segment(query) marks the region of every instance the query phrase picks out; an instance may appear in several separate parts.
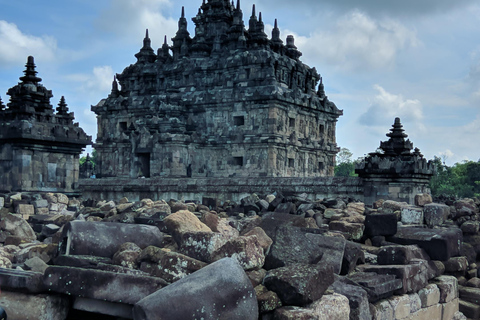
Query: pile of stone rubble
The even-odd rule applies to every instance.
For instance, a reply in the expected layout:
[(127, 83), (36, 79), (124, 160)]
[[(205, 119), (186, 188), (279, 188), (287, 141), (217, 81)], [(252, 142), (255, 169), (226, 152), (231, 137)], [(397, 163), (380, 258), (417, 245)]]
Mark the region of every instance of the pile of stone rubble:
[(414, 205), (390, 201), (377, 201), (372, 208), (365, 208), (364, 204), (347, 199), (308, 200), (305, 195), (287, 196), (272, 194), (260, 197), (254, 194), (242, 199), (241, 203), (224, 202), (205, 197), (202, 204), (188, 201), (154, 201), (146, 199), (133, 203), (124, 198), (118, 201), (79, 201), (60, 194), (17, 193), (0, 196), (0, 304), (7, 312), (9, 319), (293, 319), (473, 319), (480, 319), (480, 266), (476, 263), (480, 252), (478, 200), (467, 199), (445, 204), (432, 203), (430, 195), (417, 195)]

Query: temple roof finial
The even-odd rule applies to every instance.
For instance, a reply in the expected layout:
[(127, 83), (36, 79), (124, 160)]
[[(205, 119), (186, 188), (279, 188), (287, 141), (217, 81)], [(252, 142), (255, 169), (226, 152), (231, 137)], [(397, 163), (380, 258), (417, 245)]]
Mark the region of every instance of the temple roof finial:
[(185, 10), (183, 5), (182, 7), (181, 18), (185, 18)]
[(262, 14), (263, 13), (259, 12), (259, 22), (263, 22), (262, 19)]
[(149, 32), (147, 27), (146, 32), (145, 38), (148, 39), (149, 39)]
[(237, 0), (237, 5), (236, 9), (239, 10), (241, 9), (240, 2), (240, 0)]
[(255, 4), (253, 4), (252, 11), (252, 17), (256, 17), (256, 13)]
[(68, 109), (64, 96), (62, 96), (60, 100), (57, 108), (56, 109), (58, 115), (68, 115)]
[(275, 19), (274, 24), (274, 28), (277, 29), (278, 27), (277, 19)]
[(41, 81), (42, 81), (42, 79), (36, 76), (37, 72), (35, 69), (36, 67), (34, 61), (34, 57), (30, 55), (27, 59), (27, 64), (25, 65), (26, 69), (24, 72), (25, 76), (21, 77), (20, 80), (26, 83), (31, 83), (36, 84)]

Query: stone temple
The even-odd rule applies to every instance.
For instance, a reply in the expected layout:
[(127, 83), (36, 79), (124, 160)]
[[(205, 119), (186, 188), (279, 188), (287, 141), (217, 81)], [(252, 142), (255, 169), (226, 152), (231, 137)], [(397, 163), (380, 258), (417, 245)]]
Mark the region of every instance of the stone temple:
[(110, 95), (91, 108), (98, 118), (98, 135), (94, 148), (98, 151), (96, 174), (98, 178), (177, 177), (315, 177), (332, 176), (338, 149), (335, 138), (336, 121), (342, 113), (325, 95), (322, 79), (315, 68), (311, 68), (300, 61), (301, 52), (295, 46), (293, 36), (288, 36), (285, 44), (281, 39), (276, 20), (270, 39), (265, 32), (261, 13), (257, 15), (254, 7), (246, 26), (239, 0), (235, 5), (228, 0), (209, 0), (203, 2), (196, 17), (192, 19), (195, 25), (195, 35), (190, 35), (183, 9), (172, 45), (165, 43), (155, 54), (147, 31), (142, 47), (136, 55), (137, 61), (115, 77)]
[(79, 156), (83, 149), (91, 143), (91, 138), (74, 121), (74, 114), (68, 110), (64, 97), (62, 96), (55, 112), (50, 102), (52, 91), (48, 90), (40, 83), (42, 79), (36, 76), (34, 58), (30, 56), (26, 65), (25, 75), (20, 78), (21, 82), (7, 91), (11, 101), (6, 106), (0, 101), (0, 192), (23, 191), (36, 191), (63, 192), (69, 194), (75, 192), (79, 177)]

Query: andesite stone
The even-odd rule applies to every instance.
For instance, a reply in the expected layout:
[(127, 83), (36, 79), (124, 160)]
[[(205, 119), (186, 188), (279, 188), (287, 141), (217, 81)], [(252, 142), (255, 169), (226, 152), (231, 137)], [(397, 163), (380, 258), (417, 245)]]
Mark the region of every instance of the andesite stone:
[(137, 320), (147, 320), (160, 319), (179, 320), (196, 318), (215, 319), (239, 319), (251, 320), (258, 319), (258, 306), (254, 288), (241, 266), (234, 259), (224, 258), (207, 266), (176, 282), (149, 295), (136, 303), (134, 307), (133, 318)]

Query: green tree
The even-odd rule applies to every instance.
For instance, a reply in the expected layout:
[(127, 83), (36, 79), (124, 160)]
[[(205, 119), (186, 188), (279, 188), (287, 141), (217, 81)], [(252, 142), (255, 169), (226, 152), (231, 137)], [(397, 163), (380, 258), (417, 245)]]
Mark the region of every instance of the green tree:
[(439, 157), (434, 157), (435, 173), (429, 182), (433, 197), (438, 197), (443, 196), (460, 198), (480, 196), (480, 161), (476, 162), (472, 161), (464, 161), (460, 163), (456, 163), (451, 167), (447, 166)]
[(342, 177), (357, 176), (355, 173), (355, 161), (352, 160), (353, 154), (348, 148), (341, 148), (336, 157), (336, 165), (334, 169), (334, 175), (338, 177)]

